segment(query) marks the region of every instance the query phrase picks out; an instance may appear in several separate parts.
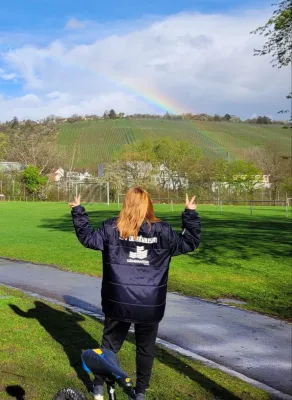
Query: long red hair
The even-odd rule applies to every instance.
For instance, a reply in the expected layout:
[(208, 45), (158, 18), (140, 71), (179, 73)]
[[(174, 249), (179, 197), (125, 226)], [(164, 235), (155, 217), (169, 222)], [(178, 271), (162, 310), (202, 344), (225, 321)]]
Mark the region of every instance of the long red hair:
[(154, 210), (152, 201), (147, 191), (139, 187), (135, 187), (130, 189), (127, 193), (123, 203), (123, 207), (119, 215), (117, 222), (117, 227), (119, 231), (121, 238), (126, 239), (133, 235), (136, 239), (141, 226), (144, 221), (145, 221), (150, 225), (155, 222), (160, 222), (160, 219), (156, 218), (154, 214)]

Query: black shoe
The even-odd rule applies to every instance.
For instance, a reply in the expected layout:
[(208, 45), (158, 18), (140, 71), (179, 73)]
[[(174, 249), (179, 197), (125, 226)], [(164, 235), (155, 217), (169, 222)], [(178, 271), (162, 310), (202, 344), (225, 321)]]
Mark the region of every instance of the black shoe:
[(135, 399), (136, 400), (146, 400), (146, 393), (137, 393)]
[(99, 385), (95, 385), (97, 386), (93, 386), (91, 393), (92, 395), (94, 400), (104, 400), (104, 390), (103, 386)]
[(129, 396), (128, 400), (146, 400), (146, 394), (144, 393), (136, 393), (135, 395), (134, 393), (134, 397), (130, 396)]

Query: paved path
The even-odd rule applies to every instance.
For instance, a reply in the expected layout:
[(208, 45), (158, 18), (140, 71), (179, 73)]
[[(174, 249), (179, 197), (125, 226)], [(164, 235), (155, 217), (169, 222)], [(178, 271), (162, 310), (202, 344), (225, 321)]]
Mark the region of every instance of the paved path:
[[(284, 322), (255, 313), (195, 298), (189, 298), (169, 293), (166, 314), (160, 326), (159, 333), (160, 338), (175, 344), (226, 367), (236, 371), (287, 394), (292, 394), (291, 363), (291, 324)], [(40, 266), (24, 262), (12, 262), (0, 258), (0, 283), (24, 289), (73, 305), (92, 311), (101, 313), (100, 304), (100, 295), (101, 279), (80, 274), (62, 271), (52, 267)]]

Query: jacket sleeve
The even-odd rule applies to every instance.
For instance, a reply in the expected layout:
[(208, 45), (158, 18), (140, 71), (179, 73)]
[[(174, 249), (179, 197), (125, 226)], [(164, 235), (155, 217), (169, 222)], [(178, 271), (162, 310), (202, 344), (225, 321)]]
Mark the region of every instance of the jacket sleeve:
[(176, 232), (170, 227), (170, 248), (171, 256), (175, 256), (191, 252), (198, 248), (200, 242), (201, 230), (200, 223), (200, 219), (198, 213), (194, 210), (190, 210), (186, 209), (182, 214), (182, 231), (180, 234)]
[(95, 231), (89, 223), (88, 215), (86, 213), (84, 207), (80, 205), (80, 206), (73, 207), (71, 212), (74, 226), (77, 237), (81, 244), (87, 248), (98, 250), (104, 250), (104, 245), (106, 238), (104, 223), (99, 229)]

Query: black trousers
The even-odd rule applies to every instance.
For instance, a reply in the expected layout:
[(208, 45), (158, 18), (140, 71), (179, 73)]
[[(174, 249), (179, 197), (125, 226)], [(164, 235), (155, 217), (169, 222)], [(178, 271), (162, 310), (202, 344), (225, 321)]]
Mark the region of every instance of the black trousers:
[[(136, 385), (136, 393), (144, 393), (149, 386), (152, 368), (154, 360), (155, 344), (159, 323), (149, 324), (144, 324), (140, 323), (134, 325), (136, 345), (136, 374), (137, 378)], [(130, 323), (113, 320), (105, 316), (102, 344), (102, 347), (117, 353), (125, 340), (131, 325)], [(95, 376), (94, 385), (103, 385), (105, 378), (104, 376)]]

